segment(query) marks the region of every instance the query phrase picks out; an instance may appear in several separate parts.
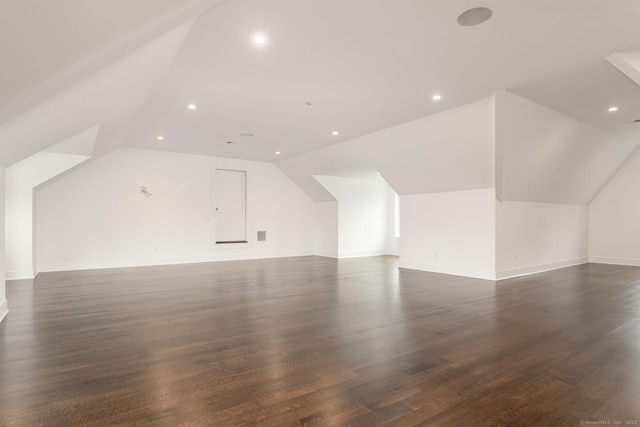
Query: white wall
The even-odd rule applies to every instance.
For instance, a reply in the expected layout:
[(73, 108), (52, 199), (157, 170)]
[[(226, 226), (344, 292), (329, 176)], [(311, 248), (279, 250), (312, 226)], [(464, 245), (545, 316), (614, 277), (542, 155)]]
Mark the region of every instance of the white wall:
[[(121, 148), (73, 172), (55, 180), (37, 191), (38, 263), (40, 271), (68, 270), (251, 258), (306, 255), (314, 254), (315, 203), (272, 164), (257, 162), (126, 148)], [(249, 244), (214, 245), (212, 223), (213, 173), (215, 168), (247, 171), (247, 232)], [(257, 230), (267, 231), (267, 242), (256, 242)], [(139, 190), (146, 186), (153, 196), (147, 199)]]
[[(0, 245), (0, 322), (5, 318), (8, 313), (8, 307), (6, 297), (5, 268), (4, 263), (5, 256), (4, 255), (4, 245)], [(5, 211), (4, 207), (5, 201), (5, 171), (4, 167), (0, 166), (0, 224), (4, 223), (4, 219)], [(0, 241), (4, 241), (4, 227), (0, 227)]]
[(34, 274), (33, 267), (33, 191), (36, 186), (87, 159), (89, 156), (84, 156), (46, 152), (40, 152), (7, 168), (6, 167), (5, 194), (5, 267), (7, 280), (33, 278)]
[(589, 256), (591, 262), (631, 265), (640, 265), (640, 150), (637, 150), (592, 202), (589, 207)]
[(320, 202), (316, 203), (316, 220), (315, 231), (316, 235), (315, 242), (316, 242), (315, 251), (316, 255), (335, 258), (339, 258), (338, 225), (338, 201), (330, 201), (328, 202)]
[(498, 279), (570, 266), (588, 262), (588, 207), (584, 205), (573, 205), (521, 202), (498, 202), (496, 208), (497, 229), (496, 246), (496, 267)]
[(383, 255), (387, 253), (389, 238), (389, 206), (390, 202), (389, 197), (390, 188), (382, 178), (377, 176), (366, 179), (331, 176), (314, 176), (337, 200), (338, 208), (338, 254), (340, 258)]
[(434, 272), (495, 280), (496, 217), (495, 206), (495, 189), (489, 188), (478, 190), (401, 196), (401, 216), (400, 267)]
[(386, 253), (389, 255), (399, 256), (399, 251), (400, 239), (395, 236), (395, 220), (396, 222), (395, 213), (395, 198), (396, 194), (394, 190), (390, 187), (388, 187), (387, 195), (388, 199), (388, 231), (387, 229), (388, 237)]

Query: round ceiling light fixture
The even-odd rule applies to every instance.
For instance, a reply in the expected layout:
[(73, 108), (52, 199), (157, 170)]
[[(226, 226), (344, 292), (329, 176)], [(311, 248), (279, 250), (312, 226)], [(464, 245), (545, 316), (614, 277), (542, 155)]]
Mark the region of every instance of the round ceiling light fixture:
[(265, 35), (263, 34), (257, 34), (253, 36), (253, 41), (255, 45), (264, 45), (267, 43), (267, 39)]
[(492, 15), (492, 10), (488, 8), (484, 7), (477, 7), (465, 11), (458, 16), (457, 21), (459, 25), (468, 27), (471, 26), (475, 26), (483, 23), (490, 19)]

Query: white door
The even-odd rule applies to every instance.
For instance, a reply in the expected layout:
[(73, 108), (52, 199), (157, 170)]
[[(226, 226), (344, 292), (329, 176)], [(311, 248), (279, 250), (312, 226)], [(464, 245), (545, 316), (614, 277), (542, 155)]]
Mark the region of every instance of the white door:
[(242, 171), (220, 170), (216, 170), (216, 203), (215, 207), (216, 211), (215, 227), (216, 243), (246, 242), (246, 228), (245, 224), (246, 218), (246, 172)]

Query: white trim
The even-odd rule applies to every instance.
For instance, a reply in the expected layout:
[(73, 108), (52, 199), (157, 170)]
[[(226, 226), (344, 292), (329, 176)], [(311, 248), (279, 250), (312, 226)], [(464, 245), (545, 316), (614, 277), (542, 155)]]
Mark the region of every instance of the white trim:
[(579, 258), (551, 263), (543, 264), (520, 268), (496, 272), (496, 280), (502, 280), (533, 274), (579, 265), (589, 263), (589, 257), (582, 257)]
[(339, 258), (339, 256), (337, 252), (329, 252), (317, 251), (315, 255), (318, 256), (331, 258), (335, 258), (335, 259)]
[(614, 265), (635, 266), (640, 266), (640, 259), (636, 258), (623, 258), (601, 257), (589, 257), (589, 263), (607, 264)]
[(35, 276), (32, 270), (22, 270), (20, 271), (6, 271), (5, 276), (6, 274), (6, 280), (9, 281), (14, 280), (33, 279)]
[(366, 251), (341, 252), (338, 258), (354, 258), (367, 257), (382, 256), (387, 254), (387, 250), (370, 250)]
[(401, 268), (431, 272), (435, 273), (466, 277), (486, 280), (495, 281), (495, 273), (491, 271), (475, 270), (471, 270), (457, 267), (434, 265), (417, 262), (409, 262), (400, 260), (399, 264), (399, 268)]
[(142, 267), (186, 264), (205, 263), (209, 262), (264, 259), (294, 257), (311, 256), (315, 255), (312, 250), (295, 253), (269, 253), (246, 255), (215, 255), (196, 257), (159, 259), (120, 260), (116, 261), (81, 263), (55, 264), (47, 264), (40, 266), (39, 273), (54, 272), (92, 270), (116, 268)]
[(6, 298), (0, 305), (0, 322), (2, 322), (7, 315), (9, 311), (8, 310), (8, 304)]

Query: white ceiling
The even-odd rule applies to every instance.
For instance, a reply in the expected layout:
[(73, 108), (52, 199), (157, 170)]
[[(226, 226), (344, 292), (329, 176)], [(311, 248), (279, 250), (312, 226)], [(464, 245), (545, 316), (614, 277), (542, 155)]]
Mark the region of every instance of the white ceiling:
[(18, 113), (38, 102), (42, 98), (50, 95), (105, 65), (110, 61), (192, 18), (221, 0), (57, 0), (53, 1), (31, 0), (1, 0), (0, 5), (0, 50), (2, 61), (0, 72), (0, 121)]
[(23, 113), (0, 125), (0, 165), (9, 166), (35, 153), (46, 149), (89, 128), (100, 125), (93, 153), (97, 157), (125, 143), (129, 128), (151, 92), (173, 59), (177, 51), (191, 28), (192, 22), (186, 22), (146, 44), (134, 52), (126, 54), (83, 79), (78, 80), (65, 89), (49, 97)]
[[(640, 136), (640, 127), (628, 125), (632, 117), (640, 117), (640, 88), (609, 64), (604, 58), (614, 52), (640, 47), (640, 4), (636, 1), (566, 0), (488, 0), (483, 3), (494, 10), (493, 19), (478, 27), (465, 28), (457, 25), (456, 16), (468, 7), (477, 5), (475, 1), (418, 0), (329, 0), (320, 2), (305, 0), (237, 0), (224, 2), (201, 16), (139, 120), (139, 127), (129, 144), (133, 146), (272, 161), (277, 159), (276, 150), (285, 158), (490, 96), (493, 90), (505, 88), (608, 131), (634, 137)], [(251, 44), (251, 36), (259, 30), (268, 35), (269, 44), (260, 48)], [(609, 104), (621, 106), (617, 116), (607, 113)], [(430, 99), (434, 93), (441, 93), (444, 99), (436, 104)], [(190, 101), (198, 104), (196, 113), (184, 108)], [(244, 131), (256, 135), (250, 139), (238, 136)], [(155, 139), (159, 133), (166, 138), (160, 143)], [(341, 132), (337, 137), (330, 133), (335, 129)]]
[[(174, 56), (170, 55), (148, 90), (135, 92), (136, 99), (118, 98), (128, 117), (100, 130), (118, 138), (98, 137), (97, 150), (109, 138), (108, 149), (120, 144), (138, 147), (268, 161), (283, 159), (484, 98), (503, 88), (618, 136), (640, 142), (640, 126), (628, 123), (640, 116), (640, 87), (604, 59), (613, 54), (640, 48), (640, 3), (636, 0), (486, 0), (481, 4), (494, 10), (493, 19), (477, 27), (461, 27), (455, 22), (459, 13), (479, 3), (469, 0), (230, 0), (222, 1), (170, 0), (96, 0), (91, 2), (60, 0), (51, 3), (28, 0), (10, 0), (0, 5), (0, 54), (5, 65), (0, 70), (0, 109), (13, 105), (13, 100), (31, 96), (30, 106), (49, 99), (46, 90), (34, 98), (33, 89), (98, 60), (96, 52), (114, 52), (113, 46), (136, 46), (126, 51), (126, 55), (148, 55), (141, 43), (203, 11)], [(70, 124), (65, 138), (102, 121), (97, 117), (94, 123)], [(266, 46), (256, 47), (250, 37), (260, 30), (269, 38)], [(621, 107), (617, 115), (606, 112), (612, 103)], [(47, 142), (42, 134), (38, 147), (59, 142), (61, 138)], [(440, 103), (430, 100), (435, 92), (444, 96)], [(103, 99), (94, 96), (86, 102), (100, 104)], [(189, 103), (197, 103), (197, 111), (186, 110)], [(255, 135), (250, 138), (238, 136), (245, 131)], [(119, 108), (110, 100), (109, 109)], [(54, 85), (60, 91), (68, 86)], [(56, 136), (66, 134), (58, 128)], [(123, 80), (123, 89), (131, 83)]]
[(637, 147), (585, 123), (570, 118), (523, 98), (502, 90), (496, 97), (496, 151), (499, 159), (496, 169), (496, 194), (503, 200), (540, 202), (544, 203), (589, 204)]

